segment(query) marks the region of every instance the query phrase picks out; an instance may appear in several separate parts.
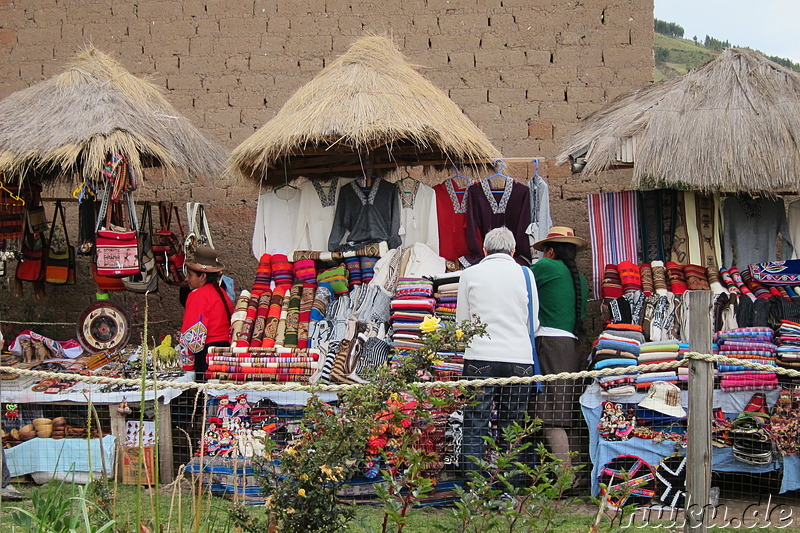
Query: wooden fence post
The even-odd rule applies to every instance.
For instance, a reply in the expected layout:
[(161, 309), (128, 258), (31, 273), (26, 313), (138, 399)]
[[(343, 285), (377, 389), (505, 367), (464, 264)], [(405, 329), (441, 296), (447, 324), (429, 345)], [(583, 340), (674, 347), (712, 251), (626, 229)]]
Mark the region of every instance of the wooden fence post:
[[(705, 533), (707, 529), (706, 514), (710, 517), (709, 498), (712, 454), (711, 431), (713, 380), (713, 364), (706, 361), (691, 360), (689, 366), (688, 392), (689, 396), (686, 481), (687, 492), (685, 518), (692, 531)], [(689, 331), (682, 330), (683, 341), (688, 342), (692, 351), (707, 355), (712, 353), (713, 326), (712, 321), (713, 295), (711, 291), (694, 290), (685, 292), (682, 304), (682, 321)]]

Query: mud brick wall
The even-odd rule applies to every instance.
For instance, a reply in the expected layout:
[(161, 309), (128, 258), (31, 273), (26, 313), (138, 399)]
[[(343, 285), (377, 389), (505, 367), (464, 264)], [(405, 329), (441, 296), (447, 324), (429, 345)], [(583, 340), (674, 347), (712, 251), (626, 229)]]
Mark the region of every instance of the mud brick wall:
[[(410, 61), (456, 102), (510, 160), (505, 172), (524, 181), (531, 173), (531, 158), (541, 157), (540, 173), (550, 184), (554, 223), (574, 226), (581, 235), (587, 231), (585, 194), (625, 188), (630, 179), (630, 172), (611, 172), (592, 180), (570, 175), (567, 165), (556, 167), (553, 160), (561, 143), (581, 119), (618, 97), (652, 81), (653, 0), (382, 0), (378, 1), (156, 0), (0, 0), (0, 98), (62, 72), (67, 60), (89, 42), (112, 56), (135, 75), (146, 77), (164, 89), (169, 100), (209, 136), (230, 150), (273, 116), (292, 93), (348, 48), (357, 38), (370, 33), (389, 34)], [(192, 182), (164, 178), (151, 171), (138, 199), (200, 201), (206, 204), (216, 243), (240, 288), (251, 285), (256, 264), (249, 250), (258, 188), (218, 177)], [(0, 320), (75, 321), (81, 309), (94, 299), (94, 289), (85, 260), (79, 262), (79, 285), (69, 288), (49, 287), (47, 299), (37, 303), (29, 293), (23, 298), (11, 297), (13, 283), (6, 282)], [(159, 294), (149, 299), (150, 319), (162, 321), (151, 335), (178, 328), (181, 313), (175, 288), (162, 286)], [(144, 305), (143, 296), (129, 294), (112, 296), (130, 309), (135, 321), (141, 321)], [(69, 196), (70, 188), (65, 186), (45, 192), (54, 196)], [(70, 217), (73, 240), (77, 237), (77, 217)], [(63, 338), (72, 332), (62, 330), (53, 334)], [(589, 274), (589, 262), (584, 258), (582, 269)]]

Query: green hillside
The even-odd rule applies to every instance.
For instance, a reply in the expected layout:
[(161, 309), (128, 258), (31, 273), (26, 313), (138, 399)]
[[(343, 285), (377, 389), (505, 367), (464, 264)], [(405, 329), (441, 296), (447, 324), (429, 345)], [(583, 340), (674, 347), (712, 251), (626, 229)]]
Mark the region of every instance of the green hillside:
[(715, 57), (720, 53), (705, 47), (702, 43), (687, 39), (666, 36), (659, 33), (654, 33), (654, 54), (655, 58), (654, 75), (654, 80), (659, 81), (676, 77), (685, 73), (690, 69), (706, 63)]

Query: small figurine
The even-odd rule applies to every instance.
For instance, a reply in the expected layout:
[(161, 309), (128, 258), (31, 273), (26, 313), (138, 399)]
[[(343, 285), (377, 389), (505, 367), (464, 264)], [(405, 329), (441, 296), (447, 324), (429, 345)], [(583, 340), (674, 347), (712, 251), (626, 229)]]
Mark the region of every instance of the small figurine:
[(218, 397), (218, 401), (217, 416), (221, 418), (227, 418), (232, 416), (232, 408), (229, 398), (226, 394)]
[(246, 394), (243, 394), (236, 397), (237, 403), (233, 406), (232, 411), (232, 415), (243, 419), (249, 417), (251, 407), (248, 402)]
[(117, 413), (124, 416), (124, 415), (131, 414), (132, 410), (127, 402), (125, 397), (124, 396), (122, 401), (117, 408)]
[(41, 363), (52, 357), (52, 354), (49, 348), (45, 345), (43, 341), (37, 340), (32, 340), (32, 342), (35, 352), (37, 362)]
[(6, 408), (5, 417), (10, 420), (14, 420), (19, 417), (18, 406), (17, 404), (6, 404)]
[(28, 363), (32, 363), (34, 356), (34, 348), (32, 344), (30, 339), (20, 339), (19, 342), (22, 350), (22, 354), (23, 362)]

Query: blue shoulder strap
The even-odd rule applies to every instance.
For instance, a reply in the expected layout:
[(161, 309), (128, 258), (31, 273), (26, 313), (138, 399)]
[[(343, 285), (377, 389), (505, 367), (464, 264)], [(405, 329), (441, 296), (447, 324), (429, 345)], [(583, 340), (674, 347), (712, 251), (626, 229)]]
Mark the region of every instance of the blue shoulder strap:
[[(532, 298), (532, 286), (531, 273), (529, 268), (525, 266), (521, 266), (525, 279), (528, 298), (528, 309), (529, 315), (528, 320), (529, 336), (531, 344), (534, 367), (534, 373), (537, 375), (541, 375), (540, 365), (536, 349), (535, 334), (533, 327), (534, 322), (530, 316), (533, 307), (531, 302)], [(543, 391), (541, 382), (537, 381), (536, 386), (538, 393)]]

